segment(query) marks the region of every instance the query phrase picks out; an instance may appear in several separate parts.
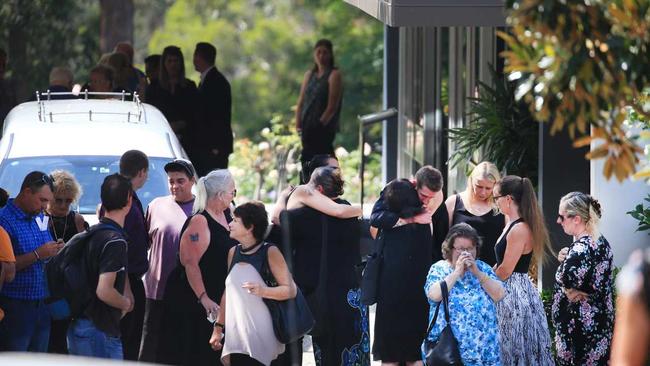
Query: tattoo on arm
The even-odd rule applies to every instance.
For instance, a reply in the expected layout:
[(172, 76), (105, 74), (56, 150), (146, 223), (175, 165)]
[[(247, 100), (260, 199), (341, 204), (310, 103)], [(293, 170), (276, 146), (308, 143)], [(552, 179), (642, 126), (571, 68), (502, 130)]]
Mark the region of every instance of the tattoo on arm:
[(190, 241), (193, 242), (198, 242), (199, 240), (199, 234), (197, 233), (193, 234), (190, 234)]

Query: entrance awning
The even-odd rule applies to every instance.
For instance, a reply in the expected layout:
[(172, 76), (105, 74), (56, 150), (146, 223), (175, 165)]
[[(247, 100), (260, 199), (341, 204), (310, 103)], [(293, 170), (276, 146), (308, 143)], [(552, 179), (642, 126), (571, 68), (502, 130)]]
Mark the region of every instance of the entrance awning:
[(387, 25), (395, 27), (412, 26), (505, 26), (505, 5), (503, 0), (343, 0), (360, 9), (381, 21)]

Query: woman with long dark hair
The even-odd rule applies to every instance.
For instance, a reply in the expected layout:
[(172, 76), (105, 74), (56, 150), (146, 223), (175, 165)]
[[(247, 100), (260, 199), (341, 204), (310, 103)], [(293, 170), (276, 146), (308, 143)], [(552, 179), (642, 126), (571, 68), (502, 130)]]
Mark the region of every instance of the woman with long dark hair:
[(505, 283), (506, 295), (503, 300), (497, 303), (497, 312), (501, 337), (501, 362), (505, 365), (555, 365), (551, 353), (551, 342), (543, 305), (538, 291), (532, 283), (528, 275), (530, 263), (539, 263), (550, 250), (549, 238), (542, 212), (538, 204), (534, 189), (529, 179), (511, 175), (505, 177), (495, 185), (493, 196), (501, 213), (505, 215), (507, 224), (495, 246), (495, 251), (497, 263), (495, 269), (496, 275)]
[[(306, 163), (310, 161), (314, 155), (321, 154), (334, 155), (333, 141), (339, 128), (339, 120), (343, 85), (341, 73), (335, 65), (335, 61), (332, 42), (326, 39), (321, 39), (315, 45), (313, 51), (314, 67), (305, 73), (297, 103), (296, 116), (296, 127), (301, 133), (302, 148), (301, 161), (304, 172)], [(304, 177), (303, 184), (309, 177)]]
[(197, 88), (195, 83), (185, 77), (184, 58), (181, 49), (175, 46), (167, 46), (163, 51), (158, 79), (153, 81), (146, 89), (145, 98), (146, 102), (155, 106), (161, 111), (178, 137), (185, 150), (189, 153), (191, 147), (187, 143), (187, 135), (192, 126), (194, 119), (196, 95), (197, 95)]

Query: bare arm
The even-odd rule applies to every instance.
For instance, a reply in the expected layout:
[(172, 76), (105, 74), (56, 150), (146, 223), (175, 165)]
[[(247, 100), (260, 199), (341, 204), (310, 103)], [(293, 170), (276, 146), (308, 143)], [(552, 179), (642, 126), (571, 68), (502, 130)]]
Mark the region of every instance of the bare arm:
[(280, 215), (282, 211), (286, 208), (286, 204), (288, 196), (295, 187), (292, 185), (290, 185), (280, 193), (273, 210), (271, 217), (271, 221), (273, 224), (280, 225)]
[(474, 259), (470, 254), (466, 261), (469, 264), (469, 269), (472, 274), (478, 279), (480, 284), (487, 294), (491, 297), (494, 302), (500, 301), (505, 295), (505, 290), (501, 282), (488, 276), (486, 273), (481, 271), (476, 262), (475, 258)]
[(510, 277), (517, 263), (526, 250), (532, 249), (531, 240), (532, 242), (532, 234), (526, 224), (516, 224), (506, 236), (506, 249), (502, 263), (495, 268), (495, 273), (501, 280), (505, 280)]
[(351, 218), (361, 216), (362, 212), (359, 207), (355, 207), (345, 204), (338, 204), (318, 191), (305, 186), (299, 186), (291, 197), (287, 206), (289, 208), (299, 207), (294, 203), (301, 203), (327, 215), (339, 218)]
[(455, 206), (456, 194), (449, 196), (445, 202), (445, 205), (447, 209), (449, 221), (449, 227), (453, 226), (452, 225), (453, 219), (453, 214)]
[(15, 271), (20, 271), (30, 266), (36, 262), (36, 261), (46, 259), (55, 256), (58, 252), (65, 244), (61, 242), (50, 241), (42, 245), (32, 252), (28, 252), (21, 255), (16, 255)]
[(218, 310), (218, 305), (207, 295), (199, 266), (199, 262), (208, 247), (210, 239), (210, 233), (207, 224), (207, 220), (201, 215), (195, 215), (181, 237), (180, 244), (180, 260), (185, 269), (186, 274), (189, 283), (195, 295), (204, 307), (206, 312)]
[[(447, 283), (448, 291), (451, 291), (451, 289), (455, 284), (459, 278), (463, 276), (465, 271), (464, 265), (457, 264), (453, 272), (446, 276), (443, 280)], [(435, 302), (439, 302), (442, 301), (442, 290), (439, 282), (431, 285), (427, 294), (429, 298)]]
[(302, 103), (304, 99), (304, 96), (307, 83), (312, 72), (311, 69), (310, 71), (306, 72), (304, 76), (300, 91), (298, 100), (297, 101), (295, 118), (296, 124), (296, 129), (300, 131), (302, 128), (302, 122), (300, 118), (302, 110)]
[(75, 213), (74, 222), (75, 220), (75, 225), (77, 229), (77, 232), (81, 232), (87, 229), (87, 224), (82, 215), (77, 213)]
[(327, 125), (337, 111), (339, 106), (342, 94), (342, 79), (340, 71), (334, 69), (330, 74), (328, 80), (329, 84), (329, 88), (328, 103), (326, 108), (320, 118), (320, 122), (325, 125)]
[(130, 297), (126, 296), (126, 290), (125, 295), (121, 295), (114, 287), (117, 272), (107, 272), (99, 274), (98, 286), (97, 284), (96, 293), (97, 297), (103, 302), (112, 307), (122, 310), (123, 312), (127, 312), (132, 308), (133, 304)]

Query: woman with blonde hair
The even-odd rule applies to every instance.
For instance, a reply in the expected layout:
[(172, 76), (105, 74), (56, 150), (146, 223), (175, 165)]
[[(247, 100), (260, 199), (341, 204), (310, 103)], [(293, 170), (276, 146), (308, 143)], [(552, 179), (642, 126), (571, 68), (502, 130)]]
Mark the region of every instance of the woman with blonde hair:
[[(53, 199), (49, 201), (46, 211), (49, 217), (48, 227), (54, 241), (66, 242), (76, 234), (85, 230), (88, 226), (82, 215), (72, 210), (72, 205), (78, 201), (82, 193), (81, 187), (72, 174), (63, 170), (55, 170), (50, 175), (53, 180)], [(62, 319), (58, 320), (52, 320), (48, 350), (49, 353), (67, 354), (67, 331), (70, 321), (69, 319)]]
[(181, 231), (178, 266), (170, 274), (163, 299), (165, 323), (163, 329), (158, 362), (189, 365), (219, 365), (220, 354), (213, 351), (208, 341), (212, 334), (213, 328), (211, 322), (215, 320), (219, 309), (218, 302), (224, 293), (226, 276), (228, 272), (228, 252), (236, 243), (230, 236), (229, 224), (232, 220), (230, 205), (236, 195), (235, 183), (229, 171), (224, 169), (212, 171), (198, 180), (192, 216), (187, 219)]
[(561, 251), (558, 257), (561, 263), (556, 272), (552, 310), (553, 323), (556, 329), (555, 340), (558, 365), (608, 365), (614, 322), (613, 287), (613, 256), (609, 242), (598, 232), (598, 224), (602, 213), (600, 203), (590, 195), (580, 192), (572, 192), (562, 197), (560, 202), (557, 223), (561, 225), (565, 234), (573, 236), (573, 243)]
[[(462, 192), (449, 196), (445, 202), (450, 227), (462, 222), (466, 223), (476, 229), (485, 246), (477, 257), (492, 267), (496, 262), (493, 247), (498, 237), (505, 225), (505, 217), (500, 213), (496, 212), (496, 206), (492, 196), (493, 186), (502, 178), (496, 166), (489, 162), (480, 162), (473, 170), (468, 180), (466, 189)], [(441, 243), (447, 231), (436, 235), (436, 241)], [(438, 217), (438, 213), (434, 216), (434, 220)]]
[(530, 179), (512, 175), (505, 177), (495, 185), (493, 196), (499, 209), (506, 217), (506, 227), (494, 247), (497, 263), (495, 267), (495, 273), (504, 283), (506, 295), (502, 301), (497, 304), (497, 314), (501, 337), (501, 362), (505, 365), (554, 365), (551, 353), (551, 344), (547, 321), (540, 295), (529, 278), (528, 273), (531, 262), (538, 263), (550, 249), (549, 237), (542, 212), (538, 204), (534, 189)]

